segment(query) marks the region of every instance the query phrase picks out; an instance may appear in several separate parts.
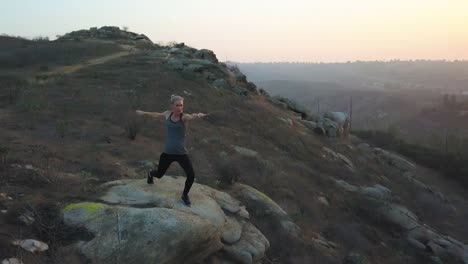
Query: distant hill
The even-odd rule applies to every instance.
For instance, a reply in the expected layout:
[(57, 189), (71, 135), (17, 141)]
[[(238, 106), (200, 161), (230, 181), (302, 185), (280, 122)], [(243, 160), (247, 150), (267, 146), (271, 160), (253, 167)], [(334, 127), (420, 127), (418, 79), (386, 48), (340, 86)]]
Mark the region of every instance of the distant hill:
[(437, 89), (445, 91), (458, 91), (468, 86), (468, 62), (464, 61), (453, 62), (439, 61), (392, 61), (388, 62), (367, 62), (331, 63), (238, 63), (239, 67), (254, 81), (285, 80), (336, 83), (350, 89), (392, 90), (423, 89), (430, 90)]

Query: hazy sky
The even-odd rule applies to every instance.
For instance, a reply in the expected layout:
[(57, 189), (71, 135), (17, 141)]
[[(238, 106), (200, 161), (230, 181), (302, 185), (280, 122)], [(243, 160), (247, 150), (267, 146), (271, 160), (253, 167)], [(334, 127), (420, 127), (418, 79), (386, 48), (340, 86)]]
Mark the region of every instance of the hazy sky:
[(227, 60), (244, 62), (261, 61), (336, 61), (410, 59), (468, 59), (468, 0), (301, 0), (230, 0), (174, 0), (170, 1), (146, 0), (125, 1), (121, 0), (82, 0), (78, 1), (66, 0), (0, 0), (0, 33), (29, 37), (42, 36), (54, 37), (74, 30), (107, 25), (128, 26), (130, 31), (145, 34), (155, 42), (166, 43), (170, 41), (184, 42), (196, 48), (205, 48), (213, 50), (221, 61)]

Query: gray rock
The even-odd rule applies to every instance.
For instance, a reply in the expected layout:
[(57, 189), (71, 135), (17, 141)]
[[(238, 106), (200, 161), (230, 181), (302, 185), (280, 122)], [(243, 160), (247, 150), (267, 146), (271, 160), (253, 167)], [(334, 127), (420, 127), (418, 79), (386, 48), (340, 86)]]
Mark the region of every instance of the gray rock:
[(233, 244), (238, 241), (241, 237), (242, 231), (242, 227), (241, 223), (240, 223), (231, 217), (227, 216), (226, 219), (226, 223), (222, 231), (221, 240), (226, 244)]
[(209, 61), (206, 60), (192, 59), (177, 57), (172, 57), (167, 62), (170, 69), (180, 71), (182, 71), (190, 73), (198, 73), (214, 68), (218, 67), (217, 66)]
[(13, 240), (11, 244), (16, 245), (22, 248), (27, 251), (31, 252), (32, 253), (45, 251), (49, 249), (49, 246), (45, 243), (44, 242), (33, 239), (26, 239), (22, 240)]
[(291, 126), (293, 126), (293, 121), (291, 119), (287, 118), (287, 119), (279, 117), (278, 119), (282, 121), (288, 125)]
[(186, 59), (192, 59), (193, 57), (193, 51), (194, 53), (195, 49), (189, 47), (183, 46), (185, 47), (174, 47), (170, 49), (169, 48), (169, 52), (173, 58)]
[(215, 74), (212, 72), (207, 71), (202, 74), (204, 74), (204, 78), (210, 81), (215, 81), (217, 78), (216, 74)]
[(226, 80), (224, 79), (216, 79), (213, 83), (212, 85), (216, 88), (219, 89), (229, 89), (230, 87), (230, 86)]
[(184, 60), (180, 59), (171, 59), (168, 61), (168, 65), (170, 69), (175, 70), (183, 70), (184, 68)]
[(425, 245), (419, 241), (415, 239), (411, 238), (407, 238), (408, 243), (413, 247), (420, 250), (424, 250), (426, 249), (426, 245)]
[(325, 134), (329, 137), (336, 138), (334, 137), (339, 137), (341, 134), (340, 129), (340, 125), (336, 122), (332, 120), (326, 118), (325, 117), (321, 123), (321, 125), (325, 131)]
[(323, 117), (333, 121), (340, 125), (343, 125), (349, 118), (347, 113), (343, 112), (334, 112), (328, 111), (324, 113)]
[(407, 242), (416, 249), (424, 250), (429, 249), (436, 257), (449, 256), (453, 258), (461, 263), (468, 264), (468, 246), (448, 236), (442, 236), (438, 234), (429, 227), (421, 223), (415, 214), (403, 206), (390, 202), (388, 198), (382, 198), (390, 195), (390, 190), (383, 186), (379, 185), (372, 187), (358, 187), (341, 180), (335, 180), (338, 186), (348, 191), (359, 193), (375, 203), (371, 203), (373, 207), (368, 209), (375, 212), (388, 222), (396, 225), (403, 229), (407, 234)]
[(22, 264), (24, 263), (20, 260), (16, 258), (10, 258), (2, 260), (1, 264)]
[(278, 231), (289, 236), (293, 236), (294, 237), (298, 236), (300, 229), (292, 220), (286, 212), (277, 204), (273, 200), (263, 193), (252, 187), (247, 185), (236, 183), (234, 187), (235, 191), (235, 196), (244, 203), (247, 207), (250, 213), (259, 216), (264, 217), (264, 221), (269, 221), (269, 223), (276, 227)]
[(384, 187), (380, 185), (377, 185), (373, 187), (362, 187), (360, 191), (360, 193), (368, 197), (368, 198), (372, 198), (378, 200), (389, 200), (391, 197), (391, 191), (385, 187)]
[(236, 84), (233, 88), (233, 90), (237, 95), (244, 96), (244, 97), (249, 95), (249, 93), (246, 89), (241, 86), (237, 85)]
[(277, 100), (286, 104), (288, 109), (301, 114), (303, 118), (301, 119), (306, 119), (307, 116), (310, 115), (310, 111), (305, 107), (303, 105), (285, 97), (277, 96), (272, 97)]
[(409, 231), (420, 226), (419, 220), (416, 215), (415, 215), (409, 210), (405, 207), (395, 204), (385, 204), (380, 207), (377, 210), (380, 214), (384, 216), (386, 220), (394, 224), (399, 226), (405, 230)]
[(242, 83), (247, 83), (247, 79), (246, 77), (240, 70), (237, 66), (228, 66), (228, 70), (230, 71), (237, 82)]
[(201, 72), (203, 71), (205, 67), (203, 65), (197, 64), (188, 64), (183, 70), (187, 72)]
[(318, 124), (315, 122), (305, 120), (301, 120), (301, 124), (302, 123), (308, 128), (313, 131), (314, 129), (318, 127)]
[(327, 198), (322, 196), (321, 196), (316, 199), (322, 204), (326, 206), (329, 206), (329, 203)]
[(347, 157), (340, 153), (337, 153), (337, 157), (343, 161), (346, 165), (354, 171), (355, 170), (355, 166), (354, 165)]
[(355, 186), (350, 184), (343, 180), (335, 180), (336, 184), (338, 185), (342, 188), (348, 191), (355, 192), (359, 190), (359, 188)]
[[(185, 177), (174, 177), (166, 176), (161, 179), (157, 179), (155, 185), (148, 185), (145, 180), (121, 180), (108, 183), (104, 185), (108, 189), (101, 199), (104, 203), (94, 203), (86, 202), (67, 205), (63, 210), (63, 215), (65, 223), (72, 226), (83, 226), (95, 236), (92, 240), (79, 242), (75, 245), (83, 255), (96, 263), (107, 263), (117, 261), (135, 263), (197, 263), (218, 252), (227, 246), (232, 247), (237, 255), (251, 255), (253, 259), (261, 259), (270, 243), (259, 238), (264, 236), (252, 225), (248, 221), (248, 213), (239, 201), (229, 195), (206, 186), (194, 183), (190, 193), (193, 207), (187, 207), (180, 201), (180, 194), (185, 182)], [(252, 227), (241, 229), (246, 225)]]
[(223, 250), (233, 259), (239, 263), (244, 264), (249, 264), (256, 263), (263, 258), (263, 255), (266, 249), (270, 246), (269, 242), (262, 233), (257, 230), (252, 224), (246, 223), (243, 230), (241, 239), (237, 243), (233, 245), (226, 245)]
[(57, 39), (59, 41), (73, 40), (86, 39), (93, 39), (95, 38), (107, 40), (118, 40), (116, 41), (122, 40), (126, 41), (131, 40), (136, 40), (140, 41), (143, 40), (152, 43), (148, 37), (144, 35), (122, 30), (118, 27), (110, 26), (104, 26), (100, 28), (92, 27), (88, 30), (79, 30), (68, 33), (62, 36)]
[(250, 149), (238, 146), (232, 145), (233, 149), (238, 153), (241, 155), (251, 157), (258, 157), (258, 152), (255, 151)]
[(218, 63), (218, 58), (217, 60), (216, 56), (213, 51), (205, 49), (203, 49), (196, 51), (194, 54), (194, 58), (199, 59), (207, 60), (213, 63)]
[(387, 164), (393, 166), (398, 169), (402, 171), (407, 171), (412, 170), (416, 167), (415, 166), (414, 164), (401, 157), (397, 155), (382, 149), (378, 148), (374, 148), (374, 152), (381, 160), (382, 161)]

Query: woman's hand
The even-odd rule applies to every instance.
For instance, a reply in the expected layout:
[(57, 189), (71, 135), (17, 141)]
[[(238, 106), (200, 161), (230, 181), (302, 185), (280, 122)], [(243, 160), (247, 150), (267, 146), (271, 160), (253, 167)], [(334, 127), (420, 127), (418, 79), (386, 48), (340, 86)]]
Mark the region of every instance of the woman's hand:
[(142, 115), (146, 113), (145, 112), (140, 110), (136, 110), (136, 114), (138, 115)]

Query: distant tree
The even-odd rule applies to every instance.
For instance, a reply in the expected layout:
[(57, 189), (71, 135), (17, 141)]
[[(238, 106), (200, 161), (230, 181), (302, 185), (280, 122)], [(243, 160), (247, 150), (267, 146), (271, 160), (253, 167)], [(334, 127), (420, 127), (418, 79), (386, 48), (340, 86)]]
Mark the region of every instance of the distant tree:
[(42, 36), (37, 36), (39, 37), (35, 37), (31, 40), (33, 41), (40, 42), (47, 42), (49, 41), (49, 37), (45, 36), (46, 37)]
[(387, 127), (387, 132), (391, 137), (397, 139), (395, 138), (399, 138), (400, 134), (400, 129), (397, 125), (393, 124)]
[(129, 27), (128, 26), (124, 26), (122, 27), (123, 31), (128, 31), (129, 29)]

